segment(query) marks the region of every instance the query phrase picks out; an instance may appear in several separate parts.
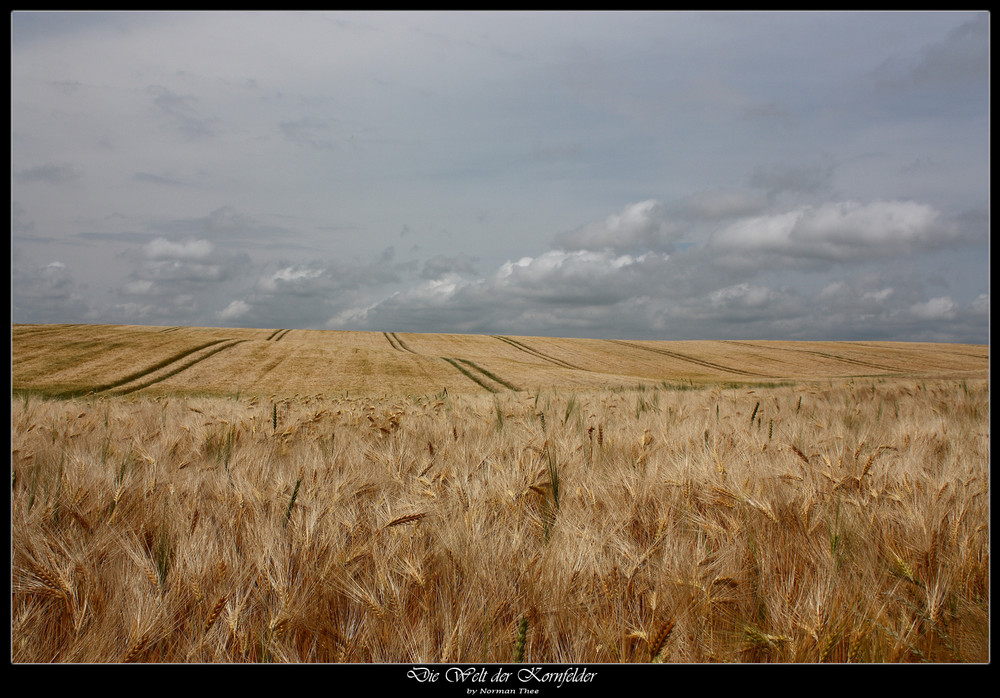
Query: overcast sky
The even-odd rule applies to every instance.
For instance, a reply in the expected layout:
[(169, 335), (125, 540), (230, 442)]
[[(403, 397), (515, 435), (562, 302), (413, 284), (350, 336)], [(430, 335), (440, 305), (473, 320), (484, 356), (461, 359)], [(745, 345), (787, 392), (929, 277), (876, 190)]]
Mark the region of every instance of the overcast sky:
[(977, 13), (15, 13), (11, 15), (12, 321), (372, 330), (662, 339), (863, 339), (987, 343), (989, 335), (989, 14)]

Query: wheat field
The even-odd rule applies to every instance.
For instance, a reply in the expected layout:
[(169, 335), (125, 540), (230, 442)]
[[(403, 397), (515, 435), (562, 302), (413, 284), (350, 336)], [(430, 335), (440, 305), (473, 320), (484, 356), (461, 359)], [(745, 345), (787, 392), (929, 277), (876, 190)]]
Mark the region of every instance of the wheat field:
[(989, 662), (989, 409), (988, 346), (808, 342), (662, 342), (282, 330), (19, 325), (12, 328), (12, 660), (16, 662), (271, 662), (426, 663)]

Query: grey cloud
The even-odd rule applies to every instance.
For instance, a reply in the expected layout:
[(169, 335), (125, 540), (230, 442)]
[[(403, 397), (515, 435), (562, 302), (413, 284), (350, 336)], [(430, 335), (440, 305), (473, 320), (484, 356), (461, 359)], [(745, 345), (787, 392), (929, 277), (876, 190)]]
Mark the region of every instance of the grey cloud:
[(266, 223), (259, 218), (242, 213), (233, 206), (227, 205), (212, 210), (207, 216), (196, 218), (187, 218), (153, 222), (149, 225), (154, 231), (174, 236), (202, 237), (216, 241), (238, 240), (246, 247), (262, 241), (271, 241), (278, 247), (285, 248), (292, 246), (294, 239), (301, 237), (301, 232), (290, 228)]
[(279, 123), (279, 128), (284, 136), (293, 143), (312, 149), (330, 150), (336, 147), (334, 141), (330, 135), (330, 127), (328, 121), (318, 121), (308, 118), (304, 118), (296, 121), (287, 121)]
[(767, 201), (760, 196), (740, 191), (717, 189), (692, 194), (676, 202), (670, 209), (680, 216), (691, 221), (717, 221), (759, 213), (767, 207)]
[[(84, 320), (287, 326), (496, 332), (681, 338), (734, 335), (779, 338), (974, 336), (989, 340), (989, 17), (987, 13), (627, 13), (483, 14), (37, 13), (12, 19), (12, 244), (42, 261), (12, 268), (16, 306), (48, 319), (71, 307)], [(405, 239), (407, 254), (378, 252)], [(44, 267), (56, 258), (77, 268)]]
[(147, 93), (151, 95), (153, 104), (161, 115), (186, 138), (190, 140), (216, 135), (220, 119), (203, 113), (198, 108), (199, 99), (195, 97), (180, 95), (165, 87), (158, 85), (152, 85), (147, 88)]
[(626, 206), (621, 213), (612, 215), (601, 221), (594, 222), (555, 236), (553, 244), (565, 250), (612, 250), (618, 252), (628, 252), (640, 250), (671, 251), (681, 229), (677, 224), (669, 220), (667, 208), (660, 202), (651, 199)]
[(150, 259), (187, 261), (194, 260), (201, 260), (209, 257), (214, 249), (213, 245), (206, 240), (188, 240), (180, 242), (175, 242), (162, 238), (156, 238), (146, 245), (144, 249), (145, 255)]
[(834, 163), (829, 161), (820, 163), (790, 164), (775, 164), (755, 167), (749, 177), (750, 186), (766, 190), (772, 195), (784, 192), (790, 192), (813, 193), (830, 188), (836, 167)]
[(990, 61), (989, 54), (990, 36), (989, 15), (984, 12), (974, 19), (961, 25), (950, 31), (943, 41), (925, 47), (921, 52), (919, 59), (909, 73), (909, 77), (918, 84), (950, 85), (956, 81), (977, 80), (984, 80), (988, 78)]
[(125, 256), (136, 259), (136, 265), (130, 276), (129, 292), (144, 288), (147, 293), (154, 286), (157, 292), (170, 293), (181, 293), (187, 288), (210, 288), (227, 281), (239, 278), (249, 268), (250, 262), (249, 256), (241, 252), (234, 253), (219, 249), (209, 241), (201, 239), (188, 239), (180, 241), (172, 241), (159, 236), (145, 244), (138, 255), (134, 252)]
[[(650, 318), (622, 314), (622, 306), (633, 306), (650, 294), (663, 294), (657, 279), (665, 272), (666, 257), (652, 252), (637, 258), (605, 252), (550, 250), (534, 258), (529, 257), (503, 264), (491, 277), (467, 279), (454, 275), (429, 280), (377, 302), (346, 310), (331, 318), (328, 327), (339, 327), (347, 323), (369, 327), (456, 327), (469, 332), (508, 331), (511, 326), (554, 334), (563, 331), (579, 334), (588, 324), (626, 327), (631, 316), (640, 327)], [(449, 331), (426, 329), (422, 331)]]
[(507, 297), (535, 303), (556, 304), (565, 306), (610, 305), (629, 297), (653, 292), (659, 287), (667, 260), (667, 256), (654, 253), (647, 253), (638, 257), (628, 255), (616, 256), (612, 253), (583, 251), (565, 252), (553, 250), (533, 258), (527, 257), (515, 262), (508, 262), (500, 268), (491, 281), (491, 290)]
[[(989, 74), (989, 14), (984, 13), (950, 30), (942, 40), (926, 45), (915, 55), (894, 56), (881, 64), (870, 73), (878, 94), (889, 97), (907, 94), (925, 99), (933, 97), (940, 98), (942, 94), (956, 95), (966, 90), (980, 88), (988, 84)], [(978, 94), (979, 99), (984, 98), (986, 94)], [(948, 105), (938, 104), (939, 109)]]
[(197, 262), (184, 262), (177, 260), (156, 260), (143, 263), (135, 273), (141, 278), (161, 283), (192, 284), (201, 284), (226, 280), (229, 276), (229, 272), (224, 266), (217, 264)]
[(16, 201), (12, 201), (12, 233), (16, 236), (23, 235), (32, 232), (35, 226), (34, 222), (25, 218), (25, 209)]
[(56, 261), (41, 265), (20, 258), (12, 266), (12, 322), (52, 323), (81, 322), (93, 317), (91, 304), (86, 301), (84, 289), (80, 288), (66, 264)]
[(212, 320), (241, 326), (310, 328), (322, 326), (322, 320), (364, 301), (364, 294), (372, 289), (381, 289), (399, 282), (414, 266), (408, 262), (393, 262), (394, 251), (390, 246), (368, 262), (333, 260), (317, 260), (306, 263), (283, 261), (269, 263), (262, 269), (257, 269), (253, 285), (240, 291), (230, 292), (215, 299), (216, 309)]
[(54, 164), (53, 162), (33, 167), (14, 171), (14, 180), (19, 183), (40, 182), (56, 184), (74, 181), (83, 177), (83, 170), (79, 166), (68, 163)]
[[(465, 278), (458, 275), (442, 275), (376, 300), (356, 299), (331, 315), (327, 328), (490, 333), (516, 332), (545, 335), (687, 339), (745, 338), (750, 339), (910, 339), (940, 337), (951, 331), (972, 342), (989, 308), (988, 293), (965, 305), (942, 293), (928, 297), (905, 269), (892, 279), (877, 271), (828, 282), (820, 288), (754, 279), (762, 274), (762, 269), (747, 270), (746, 279), (715, 261), (716, 253), (708, 246), (663, 255), (652, 253), (637, 257), (604, 252), (552, 250), (503, 264), (489, 277)], [(794, 281), (786, 270), (779, 273)]]
[(478, 258), (465, 255), (451, 256), (437, 255), (425, 261), (419, 274), (420, 278), (427, 280), (440, 279), (452, 274), (467, 275), (475, 274)]
[(399, 282), (402, 266), (391, 263), (392, 254), (384, 251), (377, 260), (364, 264), (354, 264), (338, 261), (320, 261), (304, 264), (282, 263), (269, 265), (272, 270), (259, 275), (254, 287), (257, 292), (270, 295), (318, 296), (327, 297), (350, 290)]
[(99, 242), (141, 243), (146, 243), (152, 239), (153, 235), (149, 233), (142, 233), (133, 231), (113, 232), (90, 231), (78, 233), (74, 236), (85, 240)]
[(189, 186), (187, 183), (172, 177), (143, 172), (137, 172), (133, 174), (133, 179), (140, 182), (177, 187)]
[(916, 284), (903, 280), (902, 284), (886, 283), (875, 275), (855, 277), (830, 284), (812, 298), (813, 312), (802, 318), (801, 337), (825, 336), (834, 339), (855, 339), (982, 343), (983, 305), (988, 306), (988, 295), (984, 294), (969, 303), (960, 303), (949, 296), (929, 296)]

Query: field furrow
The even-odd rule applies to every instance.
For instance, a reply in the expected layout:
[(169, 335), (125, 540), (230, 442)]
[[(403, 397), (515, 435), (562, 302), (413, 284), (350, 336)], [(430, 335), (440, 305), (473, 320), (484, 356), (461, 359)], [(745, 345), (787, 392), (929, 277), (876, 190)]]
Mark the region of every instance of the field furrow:
[(747, 376), (751, 376), (757, 378), (774, 378), (775, 376), (747, 371), (719, 364), (681, 353), (661, 348), (651, 347), (621, 340), (608, 340), (618, 344), (646, 351), (655, 353), (704, 367), (728, 373)]
[(493, 385), (484, 377), (476, 374), (464, 367), (456, 359), (445, 357), (439, 357), (452, 366), (470, 380), (491, 393), (496, 393), (500, 390)]
[(412, 354), (418, 354), (418, 353), (406, 345), (399, 337), (397, 333), (393, 332), (394, 333), (390, 333), (399, 347), (401, 349)]
[(398, 351), (403, 351), (401, 347), (397, 345), (391, 335), (387, 331), (382, 333), (392, 348)]
[(192, 348), (188, 348), (157, 363), (132, 373), (118, 380), (108, 383), (93, 385), (86, 388), (80, 388), (60, 394), (59, 397), (67, 398), (90, 393), (98, 393), (110, 391), (133, 382), (184, 359), (191, 355), (202, 351), (226, 341), (227, 340), (215, 340), (210, 342), (198, 345)]
[(494, 373), (483, 368), (470, 360), (464, 359), (456, 359), (460, 362), (471, 368), (495, 383), (515, 392), (519, 392), (521, 389), (494, 374)]
[[(230, 394), (239, 390), (257, 394), (438, 394), (446, 385), (450, 391), (511, 390), (545, 387), (572, 390), (598, 390), (661, 384), (772, 384), (776, 381), (905, 376), (971, 379), (988, 375), (988, 348), (971, 345), (871, 342), (684, 341), (680, 342), (375, 332), (340, 332), (312, 330), (193, 328), (122, 326), (17, 326), (12, 327), (12, 381), (14, 390), (64, 397), (132, 388), (154, 378), (156, 392)], [(230, 349), (206, 363), (193, 360), (224, 344)]]
[(184, 371), (216, 354), (248, 340), (225, 340), (221, 342), (213, 343), (212, 347), (192, 355), (188, 355), (181, 361), (175, 362), (159, 369), (142, 374), (136, 380), (121, 384), (106, 391), (116, 395), (123, 395), (138, 391), (165, 380)]
[(508, 344), (519, 350), (553, 364), (565, 368), (573, 370), (586, 370), (557, 358), (551, 356), (531, 347), (524, 343), (513, 339), (507, 336), (493, 335), (495, 338)]

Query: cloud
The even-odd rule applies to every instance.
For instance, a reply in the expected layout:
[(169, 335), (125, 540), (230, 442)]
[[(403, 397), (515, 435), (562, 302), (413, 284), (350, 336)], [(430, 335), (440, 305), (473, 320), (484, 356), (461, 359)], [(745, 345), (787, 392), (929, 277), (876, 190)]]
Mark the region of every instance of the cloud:
[(769, 287), (752, 285), (748, 283), (735, 284), (713, 292), (708, 296), (713, 307), (730, 309), (743, 308), (755, 308), (763, 306), (773, 300), (774, 294)]
[(224, 282), (240, 279), (249, 266), (250, 260), (246, 253), (221, 250), (213, 243), (204, 239), (171, 240), (164, 237), (157, 237), (145, 244), (138, 250), (131, 249), (121, 254), (123, 258), (135, 260), (135, 266), (129, 276), (129, 280), (120, 290), (128, 295), (139, 292), (147, 294), (160, 293), (174, 294), (187, 292), (193, 287), (208, 289)]
[(12, 201), (12, 233), (17, 236), (32, 232), (35, 226), (33, 221), (25, 219), (26, 210), (16, 201)]
[(279, 129), (288, 140), (298, 145), (312, 149), (330, 150), (336, 147), (330, 136), (330, 127), (327, 121), (319, 121), (309, 118), (305, 118), (294, 121), (284, 121), (279, 124)]
[(142, 304), (134, 302), (128, 302), (113, 305), (111, 309), (114, 313), (129, 321), (141, 321), (150, 320), (153, 315), (156, 311), (156, 307), (151, 304)]
[(217, 134), (217, 125), (221, 119), (203, 114), (198, 107), (200, 101), (197, 97), (180, 95), (161, 85), (152, 85), (146, 88), (147, 94), (151, 95), (153, 104), (160, 116), (188, 140), (196, 140)]
[(981, 13), (973, 19), (950, 30), (942, 40), (925, 45), (915, 56), (903, 56), (884, 62), (874, 73), (881, 89), (908, 89), (936, 90), (943, 89), (953, 90), (956, 86), (988, 82), (990, 59), (990, 22), (988, 13)]
[(786, 264), (798, 267), (817, 267), (833, 263), (857, 262), (941, 247), (955, 242), (960, 238), (957, 229), (943, 221), (941, 215), (931, 206), (911, 201), (878, 201), (865, 204), (854, 201), (799, 207), (787, 212), (743, 219), (715, 232), (710, 241), (711, 249), (721, 255), (725, 263), (738, 266), (767, 264), (771, 266)]
[(215, 314), (222, 320), (232, 320), (240, 317), (251, 311), (251, 306), (243, 300), (234, 300), (224, 309)]
[(463, 255), (451, 256), (437, 255), (424, 261), (419, 277), (427, 280), (440, 279), (453, 274), (466, 275), (476, 274), (475, 264), (479, 258)]
[(276, 293), (280, 292), (289, 293), (310, 294), (316, 285), (309, 282), (320, 277), (324, 274), (324, 269), (289, 266), (257, 279), (256, 289), (266, 293)]
[(684, 197), (671, 208), (685, 218), (691, 220), (717, 221), (729, 218), (741, 217), (761, 212), (766, 206), (766, 201), (761, 197), (743, 192), (723, 189), (718, 189), (700, 192)]
[(145, 246), (145, 253), (148, 258), (153, 259), (197, 260), (207, 258), (215, 248), (208, 240), (192, 240), (178, 243), (172, 242), (161, 237), (153, 240)]
[(894, 289), (891, 287), (887, 287), (879, 290), (866, 292), (862, 295), (862, 300), (869, 301), (880, 304), (888, 300), (894, 293)]
[(248, 215), (228, 204), (213, 209), (207, 216), (154, 221), (150, 223), (150, 228), (158, 232), (174, 237), (194, 237), (212, 240), (216, 242), (236, 241), (245, 247), (275, 247), (287, 250), (293, 247), (303, 247), (294, 241), (302, 238), (301, 232), (285, 226), (275, 225), (264, 222), (261, 217)]
[(605, 220), (588, 224), (555, 236), (554, 245), (565, 250), (610, 250), (621, 252), (640, 250), (653, 250), (663, 252), (671, 252), (681, 228), (669, 221), (667, 208), (659, 201), (651, 199), (626, 206), (621, 213), (610, 215)]
[(185, 182), (171, 177), (142, 172), (137, 172), (133, 174), (133, 180), (141, 182), (176, 187), (184, 187), (189, 185)]
[(16, 322), (45, 323), (85, 322), (92, 317), (92, 307), (86, 300), (84, 290), (77, 284), (69, 267), (61, 261), (53, 261), (41, 266), (19, 257), (12, 260), (12, 320)]
[(490, 283), (493, 290), (514, 298), (529, 299), (535, 302), (571, 305), (606, 305), (652, 289), (656, 283), (656, 273), (670, 256), (651, 252), (635, 257), (631, 255), (618, 255), (606, 249), (598, 252), (586, 250), (567, 251), (551, 250), (535, 257), (524, 257), (515, 262), (509, 260), (499, 268)]
[[(454, 274), (446, 274), (394, 293), (381, 301), (354, 306), (331, 316), (327, 327), (361, 326), (371, 328), (442, 328), (421, 331), (507, 332), (513, 326), (535, 332), (552, 333), (561, 330), (578, 334), (589, 326), (610, 322), (615, 326), (642, 325), (648, 322), (648, 313), (637, 315), (635, 308), (645, 303), (644, 297), (663, 293), (658, 284), (670, 256), (653, 252), (637, 256), (616, 254), (609, 250), (594, 251), (557, 249), (502, 264), (487, 278), (469, 278)], [(633, 307), (633, 311), (625, 312), (623, 306)]]
[[(223, 13), (116, 14), (18, 13), (12, 26), (12, 247), (35, 255), (37, 262), (13, 267), (14, 304), (53, 318), (60, 307), (112, 323), (131, 318), (175, 324), (239, 323), (245, 326), (378, 328), (674, 338), (744, 336), (913, 338), (925, 327), (963, 337), (989, 337), (989, 14), (988, 13), (580, 15), (457, 14), (344, 16)], [(384, 246), (405, 240), (407, 254), (378, 256)]]
[(127, 282), (121, 289), (123, 293), (130, 295), (149, 295), (154, 289), (154, 285), (152, 281), (144, 279)]
[(971, 305), (974, 312), (981, 314), (989, 315), (990, 307), (990, 294), (980, 294), (974, 300)]
[(916, 317), (926, 320), (949, 319), (955, 317), (956, 305), (949, 296), (933, 298), (926, 302), (913, 304), (910, 308), (910, 313)]
[(19, 183), (40, 182), (52, 184), (59, 184), (77, 180), (83, 178), (83, 170), (78, 166), (68, 163), (57, 164), (49, 163), (37, 166), (14, 171), (14, 180)]
[(765, 190), (774, 195), (782, 192), (811, 193), (830, 189), (834, 172), (836, 168), (832, 161), (823, 163), (777, 164), (756, 166), (752, 171), (748, 181), (751, 186)]

